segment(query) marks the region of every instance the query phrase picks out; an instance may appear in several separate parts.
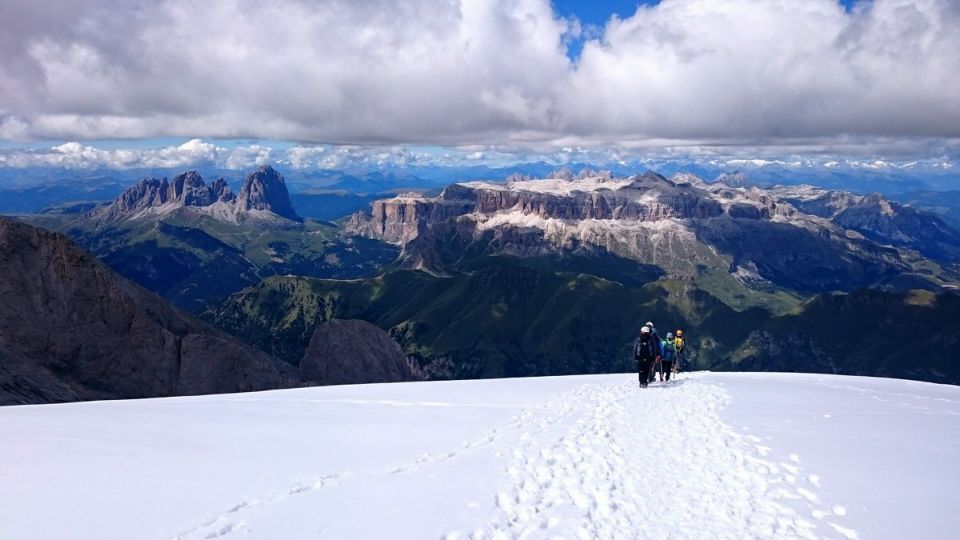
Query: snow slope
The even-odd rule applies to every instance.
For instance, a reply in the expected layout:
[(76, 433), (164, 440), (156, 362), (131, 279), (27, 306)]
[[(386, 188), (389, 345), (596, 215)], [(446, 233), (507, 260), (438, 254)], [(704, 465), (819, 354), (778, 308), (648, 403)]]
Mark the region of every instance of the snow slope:
[(637, 389), (635, 374), (329, 387), (230, 395), (0, 408), (0, 538), (769, 538), (954, 538), (960, 523), (960, 387), (896, 380), (816, 375), (698, 373), (672, 383)]

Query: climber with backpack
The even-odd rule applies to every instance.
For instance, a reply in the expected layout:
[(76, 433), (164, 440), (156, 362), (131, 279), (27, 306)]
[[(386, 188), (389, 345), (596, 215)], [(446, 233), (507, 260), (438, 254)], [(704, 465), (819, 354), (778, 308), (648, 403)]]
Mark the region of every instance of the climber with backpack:
[(645, 325), (640, 330), (640, 334), (636, 339), (634, 345), (634, 356), (638, 366), (639, 387), (643, 388), (647, 387), (652, 375), (651, 373), (655, 362), (660, 357), (661, 353), (659, 340), (654, 337), (650, 327)]
[(649, 382), (654, 382), (656, 379), (656, 372), (662, 368), (661, 363), (662, 348), (661, 347), (661, 340), (654, 326), (653, 322), (649, 321), (645, 323), (645, 327), (649, 328), (651, 338), (655, 341), (658, 350), (649, 374)]
[(686, 369), (686, 344), (684, 336), (684, 331), (681, 329), (677, 329), (675, 333), (674, 344), (676, 352), (676, 358), (674, 364), (675, 373), (678, 373)]
[(671, 372), (674, 368), (674, 364), (676, 359), (676, 348), (674, 334), (669, 331), (662, 343), (662, 355), (660, 375), (660, 381), (662, 382), (670, 380)]

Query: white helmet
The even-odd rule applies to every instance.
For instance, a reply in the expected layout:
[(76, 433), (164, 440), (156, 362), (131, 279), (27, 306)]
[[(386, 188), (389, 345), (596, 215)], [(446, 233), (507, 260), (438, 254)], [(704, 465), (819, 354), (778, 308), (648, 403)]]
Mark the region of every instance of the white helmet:
[(649, 334), (650, 332), (650, 327), (648, 326), (644, 326), (640, 329), (640, 333), (643, 334)]

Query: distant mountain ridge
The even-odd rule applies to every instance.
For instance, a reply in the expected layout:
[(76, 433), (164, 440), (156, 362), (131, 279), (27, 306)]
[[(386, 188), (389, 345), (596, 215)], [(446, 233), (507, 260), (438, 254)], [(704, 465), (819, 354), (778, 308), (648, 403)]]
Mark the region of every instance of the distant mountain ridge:
[(334, 223), (301, 218), (291, 204), (284, 177), (270, 166), (264, 166), (246, 175), (239, 191), (233, 191), (221, 177), (208, 185), (197, 171), (182, 172), (169, 179), (147, 178), (139, 181), (109, 203), (64, 205), (44, 213), (20, 217), (24, 221), (68, 235), (124, 276), (172, 301), (179, 307), (198, 313), (209, 302), (215, 302), (269, 275), (299, 274), (320, 277), (360, 277), (374, 274), (397, 257), (397, 248), (377, 241), (342, 236)]
[(828, 219), (832, 222), (847, 229), (856, 231), (873, 241), (886, 244), (897, 245), (913, 249), (930, 258), (960, 263), (960, 233), (934, 213), (924, 211), (890, 200), (879, 194), (857, 195), (841, 191), (820, 189), (812, 186), (782, 187), (777, 186), (770, 191), (805, 212)]
[[(405, 266), (443, 272), (466, 257), (501, 254), (525, 257), (558, 254), (617, 257), (659, 267), (669, 278), (695, 278), (707, 270), (754, 287), (780, 286), (803, 293), (853, 289), (896, 282), (937, 287), (958, 281), (956, 263), (960, 258), (960, 234), (932, 215), (890, 202), (880, 196), (857, 196), (840, 192), (816, 192), (836, 202), (792, 197), (796, 190), (731, 187), (722, 182), (708, 183), (693, 175), (678, 174), (669, 179), (651, 172), (625, 178), (596, 177), (528, 179), (504, 183), (470, 182), (450, 185), (438, 196), (403, 195), (374, 202), (371, 211), (354, 214), (345, 227), (346, 232), (402, 245)], [(923, 267), (926, 257), (943, 264), (939, 274)]]
[(207, 185), (197, 171), (191, 171), (179, 174), (172, 179), (145, 178), (122, 194), (106, 207), (94, 210), (89, 216), (94, 219), (106, 223), (165, 214), (180, 208), (191, 208), (222, 221), (234, 221), (246, 218), (268, 219), (276, 217), (296, 222), (302, 221), (293, 208), (283, 176), (270, 166), (263, 166), (246, 176), (238, 194), (234, 194), (222, 177)]

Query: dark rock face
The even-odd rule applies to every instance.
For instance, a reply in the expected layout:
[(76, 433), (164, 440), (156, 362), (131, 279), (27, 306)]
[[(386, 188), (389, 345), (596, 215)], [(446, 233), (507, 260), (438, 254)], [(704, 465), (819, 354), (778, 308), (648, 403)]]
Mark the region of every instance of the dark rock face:
[(388, 333), (373, 324), (360, 320), (332, 320), (319, 325), (312, 337), (299, 367), (304, 379), (322, 384), (347, 384), (410, 381), (423, 379), (414, 370), (398, 343), (393, 340)]
[(250, 210), (266, 210), (285, 218), (295, 221), (301, 220), (294, 210), (290, 201), (288, 192), (282, 175), (269, 166), (262, 166), (256, 171), (248, 175), (245, 179), (237, 199), (237, 203), (239, 211)]
[(62, 382), (53, 374), (35, 363), (14, 354), (0, 346), (0, 405), (15, 405), (72, 401), (83, 399), (74, 390)]
[(0, 298), (0, 347), (29, 363), (38, 372), (53, 374), (73, 395), (59, 387), (36, 397), (36, 401), (65, 401), (73, 399), (132, 398), (259, 390), (298, 385), (297, 375), (289, 366), (172, 307), (161, 298), (120, 277), (95, 258), (79, 249), (67, 237), (0, 217)]

